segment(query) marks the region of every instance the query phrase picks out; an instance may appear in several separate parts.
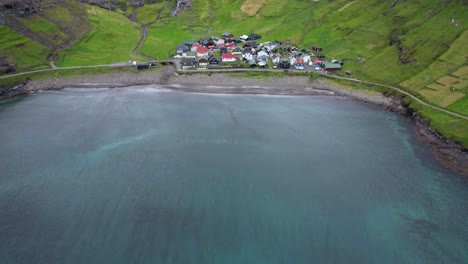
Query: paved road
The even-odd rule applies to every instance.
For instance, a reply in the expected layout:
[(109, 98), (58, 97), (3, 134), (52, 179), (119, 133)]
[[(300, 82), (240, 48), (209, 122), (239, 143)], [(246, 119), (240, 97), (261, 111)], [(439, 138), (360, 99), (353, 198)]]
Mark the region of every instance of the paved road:
[[(431, 104), (426, 102), (419, 98), (397, 87), (376, 83), (364, 81), (356, 79), (337, 76), (331, 75), (327, 75), (327, 77), (345, 80), (362, 84), (366, 84), (378, 86), (388, 88), (403, 94), (412, 98), (412, 99), (425, 106), (450, 115), (456, 117), (468, 120), (467, 116), (457, 113), (451, 111)], [(181, 69), (180, 64), (180, 60), (175, 59), (173, 60), (164, 60), (156, 61), (156, 63), (169, 63), (174, 65), (177, 72), (200, 72), (204, 71), (217, 72), (253, 72), (251, 71), (260, 72), (278, 72), (281, 70), (275, 69), (254, 69), (250, 68), (236, 69), (220, 69), (198, 70), (187, 70)], [(0, 79), (9, 78), (9, 77), (25, 75), (33, 73), (52, 71), (56, 70), (77, 69), (89, 68), (108, 67), (115, 67), (115, 64), (103, 64), (101, 65), (82, 66), (66, 67), (57, 67), (53, 68), (26, 72), (1, 76), (0, 75)], [(55, 65), (51, 63), (51, 66), (54, 67)], [(313, 72), (317, 74), (319, 72)]]

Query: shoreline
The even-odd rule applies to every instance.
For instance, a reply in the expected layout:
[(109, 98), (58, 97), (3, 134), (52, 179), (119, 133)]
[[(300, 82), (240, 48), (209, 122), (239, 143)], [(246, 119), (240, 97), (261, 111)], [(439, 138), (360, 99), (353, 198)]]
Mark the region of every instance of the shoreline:
[(157, 71), (110, 73), (95, 75), (85, 75), (62, 78), (48, 78), (33, 80), (27, 80), (7, 90), (0, 90), (0, 101), (20, 95), (50, 90), (79, 89), (119, 88), (143, 85), (160, 85), (162, 89), (173, 91), (197, 93), (232, 94), (282, 95), (299, 96), (341, 96), (364, 102), (380, 105), (388, 110), (409, 118), (414, 126), (418, 139), (430, 147), (434, 156), (443, 166), (468, 177), (468, 150), (455, 142), (444, 138), (432, 129), (428, 123), (405, 104), (399, 97), (387, 97), (377, 92), (367, 93), (341, 87), (324, 79), (320, 79), (311, 81), (308, 76), (249, 77), (223, 73), (215, 73), (209, 74), (205, 73), (177, 74), (172, 67), (166, 67)]

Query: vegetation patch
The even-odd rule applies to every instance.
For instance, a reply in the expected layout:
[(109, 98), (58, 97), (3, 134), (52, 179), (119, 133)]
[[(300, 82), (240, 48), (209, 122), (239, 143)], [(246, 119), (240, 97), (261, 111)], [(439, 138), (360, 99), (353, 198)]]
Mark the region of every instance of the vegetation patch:
[(27, 38), (10, 29), (0, 25), (0, 73), (8, 70), (9, 69), (16, 71), (22, 71), (45, 68), (48, 67), (48, 57), (50, 53), (50, 49)]
[(258, 11), (266, 4), (267, 0), (246, 0), (242, 5), (240, 10), (250, 16), (256, 15)]

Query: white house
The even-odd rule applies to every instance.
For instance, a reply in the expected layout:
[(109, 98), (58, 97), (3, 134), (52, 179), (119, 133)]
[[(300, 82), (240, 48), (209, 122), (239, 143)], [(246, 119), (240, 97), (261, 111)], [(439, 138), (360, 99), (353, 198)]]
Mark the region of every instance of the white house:
[(250, 60), (254, 60), (255, 56), (254, 57), (254, 52), (251, 50), (246, 49), (246, 51), (245, 49), (242, 53), (242, 57), (247, 60), (250, 61)]
[(249, 38), (249, 36), (245, 35), (243, 35), (238, 38), (243, 41), (247, 41)]

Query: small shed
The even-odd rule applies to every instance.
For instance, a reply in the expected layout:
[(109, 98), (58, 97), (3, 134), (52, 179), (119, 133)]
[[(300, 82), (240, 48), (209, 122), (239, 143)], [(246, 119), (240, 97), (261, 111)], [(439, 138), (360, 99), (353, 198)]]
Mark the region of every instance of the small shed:
[(314, 45), (312, 48), (313, 51), (318, 52), (322, 51), (322, 48), (319, 46)]
[(151, 63), (135, 63), (135, 68), (139, 70), (145, 69), (149, 69)]
[(222, 35), (223, 38), (229, 39), (234, 37), (233, 34), (232, 34), (228, 32), (224, 32)]

